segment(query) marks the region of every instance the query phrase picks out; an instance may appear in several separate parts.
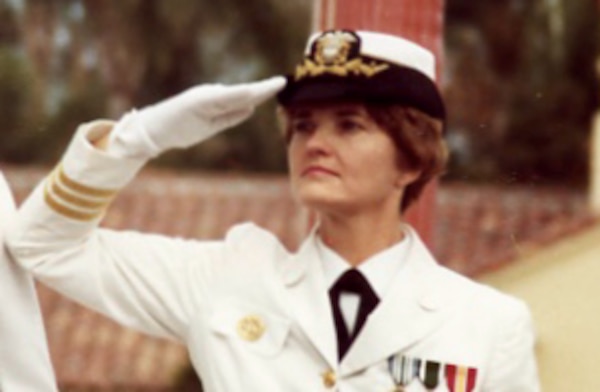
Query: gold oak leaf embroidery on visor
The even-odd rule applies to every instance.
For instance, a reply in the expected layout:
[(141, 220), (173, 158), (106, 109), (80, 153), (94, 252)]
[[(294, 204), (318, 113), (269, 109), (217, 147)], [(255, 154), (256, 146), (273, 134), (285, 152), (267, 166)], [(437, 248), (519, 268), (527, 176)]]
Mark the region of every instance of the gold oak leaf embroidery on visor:
[(305, 77), (312, 77), (321, 75), (327, 73), (343, 77), (351, 75), (370, 77), (389, 68), (389, 64), (378, 63), (374, 61), (367, 63), (361, 58), (356, 58), (341, 64), (319, 64), (308, 59), (305, 59), (303, 63), (296, 68), (295, 75), (296, 80), (299, 80)]
[(44, 199), (47, 205), (56, 212), (62, 215), (75, 220), (86, 221), (92, 220), (98, 218), (104, 211), (107, 205), (110, 203), (117, 191), (110, 189), (94, 188), (75, 181), (66, 175), (60, 164), (48, 177), (44, 191)]

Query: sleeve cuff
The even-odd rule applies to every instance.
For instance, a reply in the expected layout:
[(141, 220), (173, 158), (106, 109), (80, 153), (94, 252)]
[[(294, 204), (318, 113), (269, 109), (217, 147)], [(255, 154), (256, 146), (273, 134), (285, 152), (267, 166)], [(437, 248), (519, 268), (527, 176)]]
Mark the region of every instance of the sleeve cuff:
[(89, 221), (94, 220), (102, 216), (105, 210), (119, 190), (129, 183), (145, 163), (146, 159), (138, 159), (115, 157), (109, 153), (95, 148), (90, 142), (101, 137), (111, 130), (115, 122), (102, 120), (81, 125), (75, 135), (61, 162), (50, 175), (46, 181), (44, 192), (44, 199), (47, 205), (56, 212), (69, 218), (81, 221)]

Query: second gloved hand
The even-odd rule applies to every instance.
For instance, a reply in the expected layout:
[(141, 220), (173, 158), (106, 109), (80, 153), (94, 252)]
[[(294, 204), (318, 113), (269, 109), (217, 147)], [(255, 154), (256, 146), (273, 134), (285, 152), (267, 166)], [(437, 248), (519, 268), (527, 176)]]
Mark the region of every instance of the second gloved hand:
[(115, 126), (110, 136), (107, 151), (120, 157), (152, 158), (167, 150), (174, 148), (186, 148), (202, 141), (249, 118), (256, 108), (283, 88), (285, 84), (285, 77), (274, 77), (263, 81), (234, 85), (203, 85), (191, 88), (173, 97), (140, 110), (125, 115)]

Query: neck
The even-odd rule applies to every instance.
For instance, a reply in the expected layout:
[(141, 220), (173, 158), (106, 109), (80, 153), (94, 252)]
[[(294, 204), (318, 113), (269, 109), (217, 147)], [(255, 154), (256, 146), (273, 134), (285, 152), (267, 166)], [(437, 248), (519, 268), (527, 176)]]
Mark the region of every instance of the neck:
[(336, 252), (355, 268), (370, 257), (395, 244), (404, 238), (404, 234), (400, 228), (401, 218), (398, 214), (362, 214), (351, 216), (337, 216), (325, 214), (320, 215), (319, 235), (325, 244)]

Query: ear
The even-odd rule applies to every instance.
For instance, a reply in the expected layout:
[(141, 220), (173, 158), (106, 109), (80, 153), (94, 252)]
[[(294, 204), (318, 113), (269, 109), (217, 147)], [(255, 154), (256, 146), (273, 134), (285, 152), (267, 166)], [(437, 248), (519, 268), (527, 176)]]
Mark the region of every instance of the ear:
[(404, 188), (417, 180), (421, 177), (422, 170), (415, 169), (413, 170), (403, 170), (398, 173), (398, 177), (396, 181), (396, 188)]

